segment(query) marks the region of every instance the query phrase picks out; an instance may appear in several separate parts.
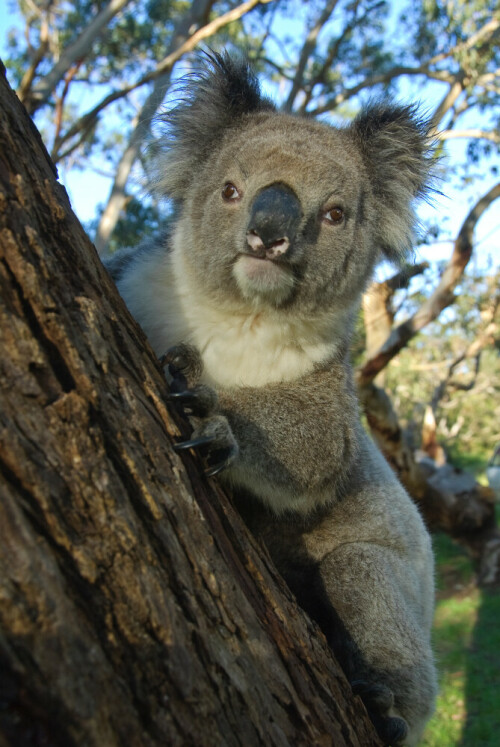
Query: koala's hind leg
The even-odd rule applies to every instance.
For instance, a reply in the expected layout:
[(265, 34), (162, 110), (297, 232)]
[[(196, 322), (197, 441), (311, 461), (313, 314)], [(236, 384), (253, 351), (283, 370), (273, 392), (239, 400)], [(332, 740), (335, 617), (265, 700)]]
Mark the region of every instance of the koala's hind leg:
[(416, 745), (433, 710), (436, 691), (436, 681), (428, 630), (420, 618), (417, 599), (413, 598), (411, 589), (413, 575), (410, 560), (389, 548), (368, 543), (352, 543), (341, 546), (321, 560), (319, 571), (321, 590), (334, 610), (350, 640), (351, 656), (342, 661), (342, 652), (337, 650), (338, 629), (332, 633), (330, 642), (342, 662), (355, 691), (361, 696), (384, 743), (392, 745)]

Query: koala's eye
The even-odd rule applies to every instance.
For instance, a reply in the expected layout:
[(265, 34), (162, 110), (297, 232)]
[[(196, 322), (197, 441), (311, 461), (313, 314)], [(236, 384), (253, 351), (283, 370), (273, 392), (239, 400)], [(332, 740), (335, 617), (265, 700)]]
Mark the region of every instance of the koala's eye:
[(344, 218), (344, 212), (342, 208), (337, 206), (331, 208), (323, 214), (323, 220), (327, 223), (333, 225), (338, 225), (343, 222)]
[(239, 191), (233, 183), (227, 182), (224, 186), (222, 190), (222, 196), (225, 201), (229, 202), (236, 201), (240, 199), (241, 195)]

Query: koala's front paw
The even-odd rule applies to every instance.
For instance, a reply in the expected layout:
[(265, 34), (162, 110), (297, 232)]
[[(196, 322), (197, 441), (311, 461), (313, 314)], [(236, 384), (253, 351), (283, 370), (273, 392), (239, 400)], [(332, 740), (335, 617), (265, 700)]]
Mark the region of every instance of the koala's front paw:
[(394, 747), (403, 744), (408, 732), (408, 725), (402, 717), (388, 715), (394, 705), (394, 696), (391, 690), (385, 685), (372, 683), (364, 680), (358, 680), (351, 683), (354, 693), (361, 697), (376, 730), (384, 745)]
[(230, 466), (239, 453), (239, 448), (226, 418), (221, 415), (213, 415), (202, 420), (197, 428), (193, 431), (192, 438), (187, 441), (176, 443), (173, 448), (177, 451), (190, 448), (199, 448), (206, 461), (207, 465), (204, 473), (208, 476), (213, 476)]
[(203, 364), (201, 356), (197, 348), (186, 343), (181, 343), (169, 349), (165, 354), (160, 357), (160, 363), (164, 368), (168, 366), (169, 373), (172, 378), (171, 390), (175, 392), (180, 392), (193, 387), (199, 382), (203, 369)]
[(199, 449), (207, 464), (205, 471), (206, 476), (212, 476), (229, 467), (239, 453), (238, 446), (228, 421), (224, 416), (216, 414), (217, 394), (211, 387), (197, 383), (201, 377), (203, 366), (201, 357), (196, 347), (186, 344), (179, 344), (168, 351), (160, 360), (161, 364), (168, 367), (172, 379), (169, 396), (172, 401), (181, 406), (186, 414), (194, 417), (197, 424), (190, 439), (173, 445), (176, 451), (192, 448)]

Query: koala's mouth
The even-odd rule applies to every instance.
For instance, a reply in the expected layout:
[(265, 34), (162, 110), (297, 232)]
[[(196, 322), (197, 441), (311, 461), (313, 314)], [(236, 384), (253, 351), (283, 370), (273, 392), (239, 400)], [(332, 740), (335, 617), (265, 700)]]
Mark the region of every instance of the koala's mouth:
[(293, 273), (289, 265), (279, 261), (279, 257), (273, 258), (269, 256), (259, 256), (243, 253), (238, 256), (233, 268), (233, 273), (240, 291), (245, 298), (266, 300), (274, 304), (281, 303), (291, 294), (295, 282)]
[(287, 269), (286, 265), (276, 259), (269, 257), (255, 256), (243, 253), (237, 261), (242, 263), (246, 272), (249, 277), (259, 277), (273, 279), (279, 279)]

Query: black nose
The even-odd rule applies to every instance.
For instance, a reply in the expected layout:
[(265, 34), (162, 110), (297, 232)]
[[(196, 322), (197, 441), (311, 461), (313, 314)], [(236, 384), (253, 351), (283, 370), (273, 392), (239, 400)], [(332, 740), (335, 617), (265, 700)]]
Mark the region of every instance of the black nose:
[(247, 240), (252, 251), (264, 250), (268, 254), (267, 250), (276, 249), (276, 254), (281, 254), (287, 251), (295, 238), (301, 219), (301, 208), (299, 200), (291, 188), (282, 183), (275, 183), (261, 190), (256, 197), (252, 205), (250, 218), (247, 229)]

